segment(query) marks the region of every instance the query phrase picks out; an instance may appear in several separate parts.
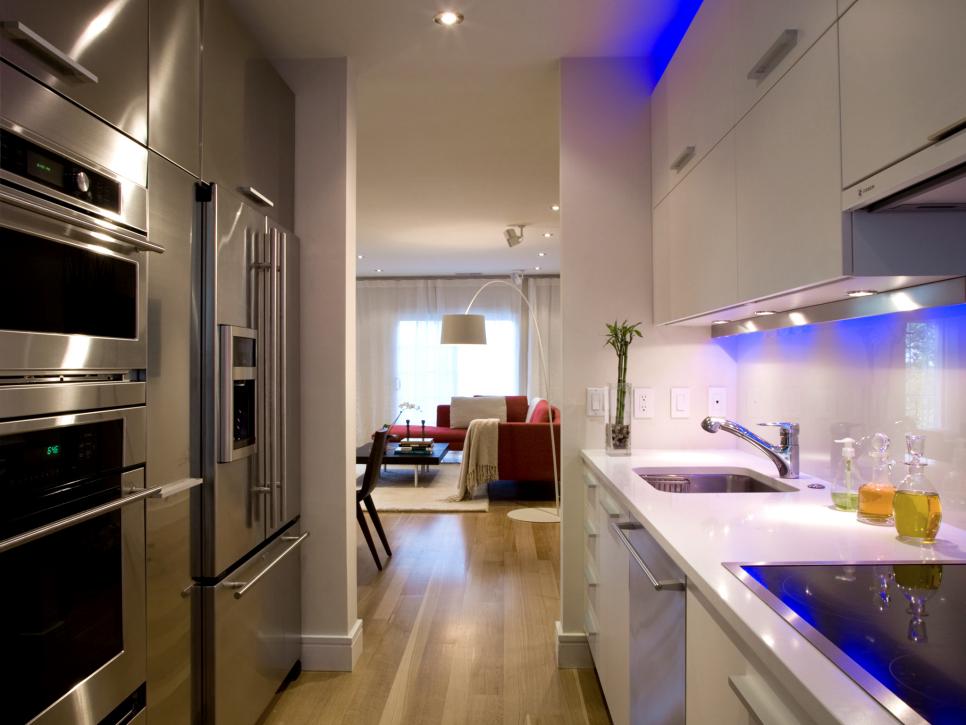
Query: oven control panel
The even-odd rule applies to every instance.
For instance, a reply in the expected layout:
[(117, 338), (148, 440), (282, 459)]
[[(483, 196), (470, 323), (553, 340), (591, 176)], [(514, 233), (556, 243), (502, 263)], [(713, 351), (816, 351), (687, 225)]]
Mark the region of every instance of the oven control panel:
[(0, 166), (5, 171), (57, 190), (61, 193), (93, 205), (116, 213), (120, 212), (120, 183), (102, 174), (6, 130), (2, 129), (0, 133)]

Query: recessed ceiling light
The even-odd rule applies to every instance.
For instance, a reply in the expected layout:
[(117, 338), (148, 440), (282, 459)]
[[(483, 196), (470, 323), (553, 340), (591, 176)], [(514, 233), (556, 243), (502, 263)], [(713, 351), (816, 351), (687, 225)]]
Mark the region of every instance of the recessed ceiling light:
[(364, 257), (364, 255), (360, 254), (356, 256), (358, 260), (362, 260)]
[(856, 298), (870, 296), (874, 295), (879, 292), (875, 290), (853, 290), (846, 293), (848, 297), (852, 298)]
[(541, 257), (545, 257), (546, 255), (546, 253), (544, 252), (538, 252), (538, 256)]
[(553, 233), (549, 232), (542, 233), (544, 238), (551, 238), (553, 237)]
[(434, 20), (437, 24), (445, 26), (454, 26), (463, 22), (464, 18), (463, 14), (448, 10), (437, 13), (434, 17)]
[(378, 268), (374, 271), (377, 273), (382, 273), (383, 270), (380, 268)]
[(759, 310), (754, 313), (755, 316), (767, 316), (771, 315), (776, 314), (776, 312), (772, 310)]
[(713, 325), (721, 325), (730, 323), (730, 320), (720, 319), (718, 320), (714, 320), (710, 323)]
[(560, 208), (559, 204), (554, 204), (552, 205), (551, 205), (550, 209), (555, 212), (559, 212)]
[(535, 266), (533, 270), (540, 271), (541, 267), (540, 266)]

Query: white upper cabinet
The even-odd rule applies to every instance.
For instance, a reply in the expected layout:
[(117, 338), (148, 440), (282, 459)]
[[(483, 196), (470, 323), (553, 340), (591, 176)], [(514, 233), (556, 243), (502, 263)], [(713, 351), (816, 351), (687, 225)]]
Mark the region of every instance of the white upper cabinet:
[(840, 161), (836, 33), (832, 28), (735, 129), (737, 193), (738, 299), (750, 300), (843, 276), (843, 235), (840, 184)]
[(734, 84), (734, 33), (732, 27), (731, 0), (708, 0), (700, 8), (652, 97), (652, 166), (653, 200), (656, 205), (711, 149), (732, 127), (736, 120)]
[(966, 0), (859, 0), (840, 20), (843, 181), (846, 188), (933, 143), (945, 132), (966, 120)]
[(735, 49), (735, 86), (739, 117), (751, 108), (835, 21), (837, 16), (837, 0), (730, 0), (733, 6), (733, 26), (736, 34)]
[(711, 152), (659, 205), (654, 213), (655, 318), (659, 322), (675, 320), (733, 304), (737, 301), (737, 266), (734, 134), (728, 134)]

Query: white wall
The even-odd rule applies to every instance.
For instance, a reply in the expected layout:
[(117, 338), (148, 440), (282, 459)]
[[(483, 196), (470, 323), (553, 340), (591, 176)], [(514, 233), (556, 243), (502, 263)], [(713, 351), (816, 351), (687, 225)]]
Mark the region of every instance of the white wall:
[[(941, 494), (945, 521), (963, 526), (966, 522), (966, 305), (737, 336), (725, 345), (732, 346), (738, 365), (738, 421), (751, 422), (768, 419), (796, 420), (801, 426), (801, 468), (805, 472), (827, 478), (842, 448), (832, 440), (848, 435), (857, 439), (882, 431), (892, 437), (892, 457), (901, 462), (904, 452), (904, 435), (909, 432), (926, 434), (926, 455), (934, 461), (926, 473)], [(893, 478), (898, 482), (905, 474), (905, 466), (897, 465)], [(867, 468), (868, 458), (860, 458), (859, 465)]]
[(355, 220), (356, 190), (355, 167), (355, 125), (351, 71), (347, 58), (279, 62), (278, 67), (296, 96), (295, 232), (301, 240), (302, 498), (301, 506), (303, 530), (312, 532), (302, 549), (303, 667), (308, 670), (351, 670), (362, 649), (361, 622), (357, 616), (355, 488)]
[[(635, 448), (668, 447), (734, 448), (735, 438), (704, 433), (697, 424), (706, 413), (707, 386), (724, 386), (729, 392), (729, 416), (735, 409), (735, 363), (724, 348), (708, 341), (707, 330), (657, 328), (652, 324), (649, 93), (645, 69), (638, 59), (564, 59), (561, 63), (561, 155), (560, 188), (562, 254), (563, 378), (562, 413), (562, 596), (561, 629), (565, 634), (583, 631), (584, 593), (583, 568), (583, 515), (584, 493), (578, 452), (583, 448), (603, 448), (603, 419), (590, 420), (585, 417), (585, 388), (616, 381), (616, 357), (603, 343), (606, 322), (615, 320), (643, 321), (644, 339), (634, 342), (630, 350), (628, 380), (635, 385), (653, 387), (657, 395), (655, 419), (633, 422), (632, 441)], [(672, 386), (692, 387), (692, 411), (689, 419), (670, 419), (669, 391)]]

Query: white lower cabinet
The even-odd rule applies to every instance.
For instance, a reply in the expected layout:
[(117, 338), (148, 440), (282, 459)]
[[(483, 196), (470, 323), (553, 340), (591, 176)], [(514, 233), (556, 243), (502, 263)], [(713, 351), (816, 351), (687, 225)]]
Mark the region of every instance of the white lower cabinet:
[(748, 725), (761, 723), (765, 725), (804, 725), (815, 722), (790, 697), (760, 673), (735, 642), (734, 638), (712, 614), (701, 596), (689, 589), (687, 593), (686, 678), (686, 725)]
[(628, 635), (629, 627), (628, 553), (611, 528), (610, 524), (627, 519), (627, 512), (600, 486), (589, 486), (585, 503), (585, 568), (586, 600), (585, 627), (591, 652), (611, 718), (616, 725), (626, 725), (630, 722), (629, 709), (630, 668)]

